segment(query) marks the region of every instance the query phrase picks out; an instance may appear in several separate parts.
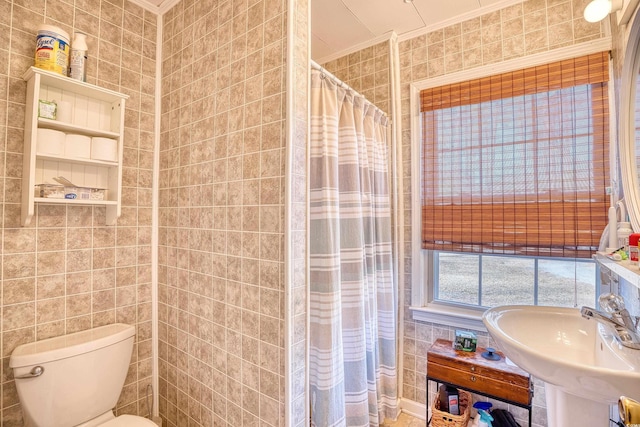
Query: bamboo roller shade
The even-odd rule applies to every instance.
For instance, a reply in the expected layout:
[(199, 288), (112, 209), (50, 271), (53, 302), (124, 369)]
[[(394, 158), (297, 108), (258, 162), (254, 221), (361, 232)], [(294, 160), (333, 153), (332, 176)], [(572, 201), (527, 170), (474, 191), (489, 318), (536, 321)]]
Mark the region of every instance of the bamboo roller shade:
[(573, 59), (421, 91), (422, 131), (422, 245), (423, 249), (541, 256), (590, 257), (598, 246), (601, 233), (607, 222), (609, 170), (608, 149), (609, 116), (608, 109), (608, 51)]

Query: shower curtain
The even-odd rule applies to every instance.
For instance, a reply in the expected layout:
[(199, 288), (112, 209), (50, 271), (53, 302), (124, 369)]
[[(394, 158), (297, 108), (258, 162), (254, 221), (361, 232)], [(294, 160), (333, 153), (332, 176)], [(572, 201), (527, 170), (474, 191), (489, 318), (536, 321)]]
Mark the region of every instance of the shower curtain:
[(387, 132), (388, 121), (385, 115), (363, 97), (335, 82), (323, 72), (313, 69), (311, 79), (310, 194), (310, 386), (312, 426), (377, 426), (387, 418), (395, 418), (397, 410), (397, 299), (393, 274), (391, 213), (389, 187)]

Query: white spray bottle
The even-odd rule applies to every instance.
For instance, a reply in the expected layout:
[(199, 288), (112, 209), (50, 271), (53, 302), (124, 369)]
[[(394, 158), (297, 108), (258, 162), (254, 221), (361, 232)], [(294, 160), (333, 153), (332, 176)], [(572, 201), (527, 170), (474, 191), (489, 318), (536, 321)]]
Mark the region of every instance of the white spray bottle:
[(69, 76), (74, 79), (86, 82), (86, 67), (88, 47), (86, 43), (86, 34), (78, 32), (75, 32), (72, 44), (70, 62), (70, 71)]

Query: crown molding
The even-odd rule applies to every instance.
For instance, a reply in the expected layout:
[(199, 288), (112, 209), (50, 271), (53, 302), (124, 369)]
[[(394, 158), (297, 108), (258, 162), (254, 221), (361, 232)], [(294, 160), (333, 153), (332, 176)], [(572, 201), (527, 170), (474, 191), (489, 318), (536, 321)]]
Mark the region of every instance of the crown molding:
[(159, 16), (163, 15), (181, 0), (165, 0), (159, 5), (152, 4), (148, 1), (144, 0), (128, 0), (128, 1), (137, 5), (148, 11), (155, 13)]
[(168, 11), (177, 4), (181, 0), (165, 0), (158, 6), (159, 11), (159, 15), (162, 15)]
[(321, 65), (331, 61), (342, 57), (347, 55), (364, 49), (389, 40), (396, 34), (392, 31), (371, 39), (348, 48), (340, 51), (315, 60), (319, 64)]
[(453, 17), (415, 30), (403, 33), (398, 36), (398, 41), (400, 42), (414, 38), (452, 25), (457, 24), (479, 17), (488, 13), (494, 12), (516, 4), (524, 3), (524, 0), (502, 0)]
[(131, 3), (135, 4), (148, 11), (158, 14), (158, 7), (144, 0), (127, 0)]

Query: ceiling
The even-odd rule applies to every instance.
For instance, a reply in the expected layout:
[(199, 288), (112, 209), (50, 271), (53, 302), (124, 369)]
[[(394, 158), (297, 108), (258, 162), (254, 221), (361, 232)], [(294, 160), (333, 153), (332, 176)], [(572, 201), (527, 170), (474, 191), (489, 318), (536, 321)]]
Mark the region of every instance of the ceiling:
[(402, 0), (311, 0), (312, 58), (321, 63), (334, 58), (340, 53), (346, 53), (354, 47), (368, 45), (382, 38), (388, 38), (392, 31), (401, 36), (408, 33), (426, 32), (431, 29), (442, 27), (447, 23), (451, 23), (517, 3), (523, 0), (417, 0), (407, 3)]
[[(312, 58), (318, 62), (323, 62), (388, 38), (393, 31), (399, 36), (425, 32), (465, 19), (505, 7), (525, 0), (415, 0), (407, 3), (403, 0), (311, 0), (311, 29), (312, 33), (311, 46)], [(129, 0), (148, 9), (161, 14), (177, 3), (178, 0)]]

